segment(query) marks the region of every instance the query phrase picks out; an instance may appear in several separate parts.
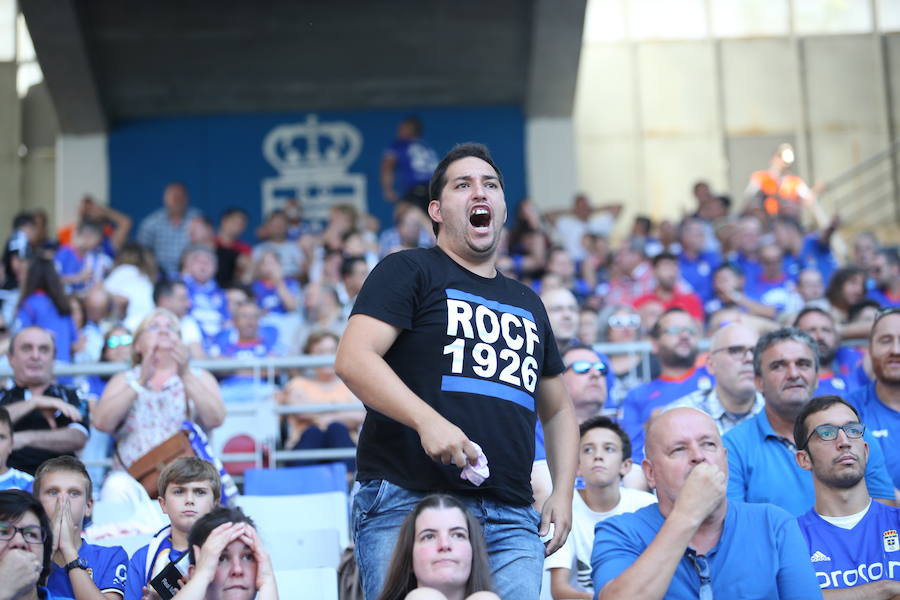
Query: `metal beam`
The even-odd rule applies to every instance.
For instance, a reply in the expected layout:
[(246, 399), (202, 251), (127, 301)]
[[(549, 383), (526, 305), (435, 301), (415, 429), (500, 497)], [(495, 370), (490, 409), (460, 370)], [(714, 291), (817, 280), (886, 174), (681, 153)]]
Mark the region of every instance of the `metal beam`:
[(97, 83), (74, 0), (20, 0), (20, 8), (25, 18), (42, 71), (59, 120), (61, 131), (68, 134), (102, 133), (107, 130), (107, 118), (101, 102)]

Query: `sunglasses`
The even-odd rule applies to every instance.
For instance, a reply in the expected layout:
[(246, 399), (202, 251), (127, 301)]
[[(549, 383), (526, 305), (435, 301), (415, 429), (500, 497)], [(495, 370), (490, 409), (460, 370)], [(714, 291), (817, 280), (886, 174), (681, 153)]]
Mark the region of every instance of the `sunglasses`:
[(621, 315), (613, 315), (608, 318), (608, 325), (613, 328), (639, 328), (641, 323), (640, 316), (636, 314), (623, 314)]
[(741, 359), (749, 352), (752, 359), (756, 349), (752, 346), (733, 345), (717, 349), (711, 351), (711, 353), (727, 352), (729, 356), (735, 359)]
[(113, 349), (122, 346), (127, 346), (132, 344), (133, 340), (132, 335), (128, 334), (123, 334), (119, 335), (110, 336), (107, 340), (106, 344), (108, 348)]
[(576, 361), (567, 367), (577, 374), (583, 374), (587, 373), (592, 369), (596, 370), (601, 375), (605, 376), (608, 372), (608, 368), (606, 364), (601, 361), (594, 362), (583, 360)]
[(865, 433), (866, 425), (859, 423), (848, 423), (841, 426), (825, 424), (815, 427), (812, 432), (808, 437), (802, 449), (806, 449), (813, 436), (817, 436), (823, 441), (833, 441), (837, 439), (839, 430), (843, 430), (848, 439), (857, 439), (862, 437)]

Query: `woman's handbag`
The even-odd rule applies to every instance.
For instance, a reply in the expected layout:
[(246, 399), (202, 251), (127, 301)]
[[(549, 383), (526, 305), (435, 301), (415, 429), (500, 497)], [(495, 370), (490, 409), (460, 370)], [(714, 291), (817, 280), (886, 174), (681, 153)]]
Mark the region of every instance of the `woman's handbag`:
[(197, 456), (191, 444), (188, 433), (182, 429), (149, 451), (127, 468), (128, 473), (138, 481), (145, 488), (151, 499), (155, 499), (159, 496), (158, 484), (159, 476), (163, 468), (177, 458), (187, 456)]

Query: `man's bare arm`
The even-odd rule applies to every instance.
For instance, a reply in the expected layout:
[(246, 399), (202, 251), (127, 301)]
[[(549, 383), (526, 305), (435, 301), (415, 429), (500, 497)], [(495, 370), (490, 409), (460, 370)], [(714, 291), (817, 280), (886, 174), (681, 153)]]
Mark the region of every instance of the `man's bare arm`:
[(366, 315), (356, 314), (351, 317), (342, 338), (336, 355), (335, 368), (338, 375), (358, 398), (369, 407), (417, 431), (424, 450), (434, 460), (447, 464), (452, 463), (461, 468), (468, 462), (474, 464), (478, 454), (465, 434), (412, 392), (390, 367), (383, 357), (401, 332), (397, 327)]
[(546, 535), (551, 521), (554, 525), (554, 536), (547, 544), (546, 551), (548, 555), (557, 550), (565, 541), (571, 527), (571, 512), (577, 456), (578, 430), (573, 405), (560, 376), (542, 378), (537, 387), (537, 409), (545, 434), (545, 447), (553, 485), (553, 490), (541, 510), (541, 535)]
[(15, 449), (27, 447), (36, 448), (60, 453), (75, 452), (82, 449), (86, 445), (87, 437), (83, 431), (73, 427), (65, 427), (53, 430), (29, 430), (16, 432), (13, 439)]

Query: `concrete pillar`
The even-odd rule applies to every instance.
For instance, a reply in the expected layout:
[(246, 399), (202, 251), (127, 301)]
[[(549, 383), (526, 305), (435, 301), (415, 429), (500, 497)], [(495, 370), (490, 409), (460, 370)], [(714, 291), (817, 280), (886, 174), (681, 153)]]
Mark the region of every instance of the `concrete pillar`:
[(83, 195), (89, 194), (102, 203), (108, 203), (108, 195), (109, 169), (106, 134), (75, 135), (69, 134), (59, 136), (56, 143), (56, 195), (55, 210), (57, 223), (64, 224), (75, 220), (79, 201)]
[(575, 135), (571, 117), (534, 117), (527, 120), (526, 127), (526, 156), (527, 186), (530, 196), (542, 210), (549, 210), (570, 207), (575, 193), (579, 190), (575, 151)]
[(12, 217), (21, 210), (19, 145), (21, 138), (20, 104), (17, 93), (16, 82), (17, 65), (13, 62), (0, 62), (0, 104), (3, 108), (0, 112), (0, 245), (9, 237)]

